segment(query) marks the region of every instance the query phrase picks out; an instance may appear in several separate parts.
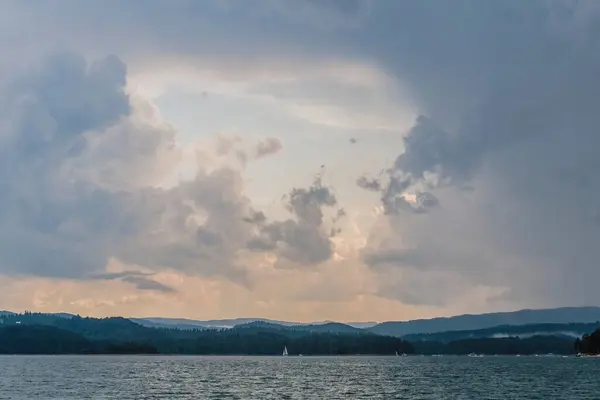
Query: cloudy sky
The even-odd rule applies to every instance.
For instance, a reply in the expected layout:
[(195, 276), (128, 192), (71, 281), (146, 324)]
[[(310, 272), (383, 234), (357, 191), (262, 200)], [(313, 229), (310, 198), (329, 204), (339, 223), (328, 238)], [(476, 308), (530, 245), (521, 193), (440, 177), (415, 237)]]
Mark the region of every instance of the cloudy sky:
[(344, 321), (404, 319), (523, 308), (597, 304), (600, 300), (600, 128), (600, 3), (595, 1), (391, 0), (7, 0), (0, 3), (0, 301), (0, 309), (73, 312), (93, 316), (119, 315), (204, 318), (263, 317), (302, 321), (333, 319)]

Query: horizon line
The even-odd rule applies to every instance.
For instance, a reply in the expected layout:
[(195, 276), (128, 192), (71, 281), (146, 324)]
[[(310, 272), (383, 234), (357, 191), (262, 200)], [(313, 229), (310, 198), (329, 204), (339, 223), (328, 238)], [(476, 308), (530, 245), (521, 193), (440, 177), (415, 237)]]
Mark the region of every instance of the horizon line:
[(193, 322), (226, 321), (232, 321), (245, 319), (250, 320), (262, 320), (274, 322), (282, 322), (292, 324), (322, 324), (331, 323), (354, 324), (378, 324), (388, 322), (408, 322), (447, 319), (461, 317), (488, 315), (506, 314), (533, 311), (544, 311), (591, 308), (600, 308), (598, 305), (583, 305), (581, 306), (567, 306), (539, 308), (527, 308), (505, 311), (497, 311), (478, 313), (466, 313), (447, 316), (440, 316), (428, 318), (420, 318), (408, 320), (391, 320), (378, 321), (374, 320), (368, 321), (348, 321), (326, 320), (315, 320), (303, 322), (297, 321), (290, 321), (276, 318), (260, 317), (247, 317), (194, 319), (190, 317), (175, 317), (145, 316), (141, 317), (135, 316), (111, 315), (101, 316), (94, 316), (72, 313), (63, 311), (51, 312), (47, 312), (27, 310), (20, 311), (0, 310), (0, 312), (6, 312), (16, 314), (23, 314), (27, 312), (51, 315), (65, 314), (75, 316), (81, 316), (89, 318), (114, 318), (137, 319), (156, 319), (179, 320), (185, 320)]

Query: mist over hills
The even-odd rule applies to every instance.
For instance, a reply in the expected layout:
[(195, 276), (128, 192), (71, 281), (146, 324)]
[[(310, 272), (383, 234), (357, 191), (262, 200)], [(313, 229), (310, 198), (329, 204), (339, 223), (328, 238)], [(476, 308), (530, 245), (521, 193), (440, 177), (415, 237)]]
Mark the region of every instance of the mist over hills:
[(459, 340), (465, 340), (489, 338), (496, 339), (514, 337), (518, 337), (522, 339), (540, 336), (551, 336), (563, 339), (573, 340), (595, 330), (600, 324), (598, 323), (570, 323), (566, 324), (538, 324), (516, 325), (503, 325), (490, 328), (471, 330), (460, 330), (429, 333), (415, 333), (402, 336), (402, 338), (411, 342), (425, 341), (448, 342)]
[[(154, 317), (147, 317), (145, 318), (128, 318), (131, 320), (144, 326), (151, 327), (175, 327), (179, 329), (216, 328), (232, 328), (236, 326), (256, 322), (262, 322), (280, 325), (281, 326), (294, 326), (323, 325), (338, 322), (332, 321), (324, 321), (305, 323), (286, 321), (274, 320), (262, 318), (242, 318), (214, 320), (200, 320)], [(352, 327), (363, 329), (375, 326), (378, 322), (351, 322), (342, 324)]]
[[(588, 353), (594, 353), (597, 340), (589, 339), (589, 332), (599, 332), (597, 323), (569, 323), (506, 325), (476, 330), (459, 330), (430, 333), (416, 333), (399, 336), (382, 334), (373, 331), (380, 325), (364, 329), (336, 322), (294, 325), (290, 323), (284, 325), (266, 320), (238, 319), (233, 322), (245, 322), (228, 328), (218, 328), (195, 325), (203, 321), (184, 320), (166, 321), (173, 325), (167, 327), (145, 326), (131, 319), (121, 317), (93, 318), (63, 313), (49, 314), (26, 312), (22, 314), (6, 312), (0, 315), (0, 354), (180, 354), (213, 355), (281, 355), (282, 349), (287, 348), (291, 355), (390, 355), (409, 354), (434, 355), (445, 354), (464, 355), (473, 353), (494, 355), (573, 354), (581, 342)], [(583, 314), (572, 313), (573, 318), (581, 318)], [(185, 329), (178, 329), (175, 324), (184, 324)], [(584, 313), (583, 317), (590, 318), (592, 314)]]
[[(198, 330), (231, 329), (237, 327), (257, 327), (278, 329), (285, 328), (293, 328), (298, 331), (312, 332), (349, 333), (367, 332), (385, 336), (406, 337), (412, 340), (437, 340), (465, 338), (502, 337), (519, 334), (522, 338), (542, 334), (548, 334), (567, 337), (576, 337), (596, 326), (600, 320), (600, 307), (564, 307), (551, 309), (524, 310), (473, 315), (464, 315), (407, 321), (401, 321), (342, 323), (329, 321), (306, 323), (265, 319), (266, 318), (244, 318), (213, 320), (195, 320), (191, 319), (151, 317), (147, 318), (126, 318), (130, 321), (147, 328), (155, 328), (189, 330)], [(51, 313), (47, 315), (69, 319), (75, 315), (66, 313)], [(15, 314), (9, 311), (0, 311), (0, 316)]]

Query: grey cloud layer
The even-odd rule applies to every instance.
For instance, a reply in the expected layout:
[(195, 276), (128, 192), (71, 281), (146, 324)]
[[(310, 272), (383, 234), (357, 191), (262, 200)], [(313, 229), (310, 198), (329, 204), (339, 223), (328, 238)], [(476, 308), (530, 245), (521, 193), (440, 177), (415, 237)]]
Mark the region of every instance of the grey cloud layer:
[(257, 158), (260, 158), (275, 154), (282, 150), (283, 146), (279, 139), (273, 137), (269, 137), (262, 141), (257, 144), (255, 154)]
[[(455, 2), (448, 6), (426, 2), (397, 2), (398, 40), (382, 45), (380, 55), (410, 87), (423, 113), (405, 139), (405, 148), (388, 171), (388, 181), (384, 183), (364, 177), (357, 182), (361, 187), (381, 191), (384, 208), (392, 214), (405, 206), (405, 195), (430, 191), (421, 203), (427, 213), (414, 216), (404, 214), (390, 219), (395, 235), (367, 250), (365, 260), (376, 269), (383, 264), (404, 269), (435, 270), (453, 274), (466, 285), (482, 284), (509, 288), (505, 298), (529, 305), (570, 304), (593, 304), (600, 298), (590, 282), (600, 277), (600, 271), (595, 266), (600, 254), (595, 244), (600, 238), (600, 227), (596, 218), (600, 196), (600, 181), (597, 176), (600, 139), (596, 131), (600, 121), (595, 107), (600, 101), (600, 88), (597, 25), (600, 16), (596, 3), (587, 1), (563, 2)], [(427, 303), (437, 289), (433, 286), (411, 302)], [(424, 33), (415, 31), (426, 22), (433, 28)], [(430, 209), (439, 202), (434, 195), (439, 195), (443, 209)], [(400, 286), (396, 296), (403, 299), (403, 290)], [(390, 27), (383, 22), (380, 31)]]
[[(300, 188), (293, 189), (288, 198), (287, 209), (297, 218), (267, 223), (262, 213), (255, 213), (247, 222), (256, 222), (259, 227), (259, 234), (248, 241), (248, 248), (255, 251), (275, 251), (287, 259), (300, 264), (315, 264), (327, 260), (332, 256), (333, 248), (329, 235), (324, 227), (323, 220), (324, 216), (323, 208), (337, 206), (337, 200), (330, 188), (323, 186), (320, 175), (308, 189)], [(339, 209), (337, 215), (342, 216), (343, 211)]]
[(174, 289), (168, 286), (156, 281), (151, 278), (153, 274), (135, 271), (123, 271), (125, 272), (113, 273), (103, 273), (90, 276), (91, 279), (110, 280), (120, 280), (135, 285), (136, 289), (143, 290), (158, 291), (166, 293), (174, 292)]
[[(157, 119), (148, 107), (136, 103), (124, 90), (127, 73), (126, 65), (116, 57), (112, 56), (88, 64), (80, 55), (68, 53), (53, 56), (11, 81), (3, 92), (1, 101), (5, 106), (1, 121), (3, 129), (0, 150), (2, 154), (1, 193), (0, 267), (4, 272), (45, 276), (95, 279), (111, 257), (152, 269), (174, 268), (191, 274), (224, 275), (243, 284), (245, 271), (236, 256), (255, 235), (256, 228), (267, 229), (258, 218), (248, 219), (252, 204), (243, 194), (243, 182), (239, 171), (223, 167), (212, 171), (198, 170), (194, 178), (166, 190), (154, 186), (172, 170), (179, 158), (174, 129)], [(336, 199), (324, 198), (324, 188), (294, 189), (291, 203), (299, 220), (288, 220), (282, 225), (304, 224), (300, 234), (282, 234), (289, 248), (281, 252), (282, 262), (287, 257), (297, 262), (328, 259), (329, 238), (321, 234), (320, 205), (334, 203)], [(122, 276), (100, 275), (101, 279), (119, 279), (145, 290), (172, 291), (144, 274), (128, 273)], [(220, 140), (218, 150), (222, 152), (230, 145)], [(271, 232), (278, 230), (278, 222), (270, 222)], [(298, 246), (302, 248), (303, 260), (293, 250)], [(315, 204), (306, 196), (315, 198)]]

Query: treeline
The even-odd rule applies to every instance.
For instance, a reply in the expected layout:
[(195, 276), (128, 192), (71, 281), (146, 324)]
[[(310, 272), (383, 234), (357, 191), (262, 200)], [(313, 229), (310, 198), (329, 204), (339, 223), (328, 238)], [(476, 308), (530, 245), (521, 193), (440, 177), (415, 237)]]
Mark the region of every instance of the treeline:
[(232, 329), (212, 330), (187, 330), (147, 328), (123, 318), (107, 318), (101, 319), (76, 317), (66, 318), (42, 314), (29, 314), (25, 315), (14, 315), (0, 318), (0, 353), (7, 354), (183, 354), (210, 355), (280, 355), (286, 346), (289, 354), (320, 355), (337, 355), (358, 354), (391, 355), (397, 353), (413, 353), (414, 349), (411, 344), (399, 338), (360, 333), (346, 333), (314, 332), (291, 329), (276, 329), (272, 327), (250, 325)]
[(590, 334), (583, 335), (583, 337), (577, 340), (575, 345), (578, 352), (583, 354), (590, 355), (596, 355), (600, 354), (600, 327)]
[(214, 354), (233, 355), (239, 354), (258, 355), (275, 355), (282, 354), (283, 348), (287, 347), (289, 354), (320, 355), (340, 355), (359, 354), (392, 355), (396, 352), (412, 353), (414, 350), (409, 343), (397, 338), (372, 335), (365, 335), (330, 333), (307, 333), (282, 331), (278, 332), (264, 331), (257, 329), (247, 329), (241, 330), (236, 328), (229, 330), (199, 332), (194, 339), (185, 339), (158, 344), (160, 353)]
[(80, 335), (48, 326), (22, 326), (18, 325), (0, 327), (0, 354), (87, 354), (95, 352), (94, 346), (91, 342)]
[(414, 348), (416, 353), (428, 355), (438, 354), (457, 355), (466, 355), (472, 353), (490, 355), (524, 355), (547, 354), (551, 353), (555, 354), (568, 355), (575, 353), (574, 341), (562, 337), (548, 336), (535, 336), (526, 338), (513, 337), (503, 338), (488, 338), (466, 339), (447, 342), (429, 341), (419, 341), (411, 342)]
[(86, 318), (27, 313), (20, 315), (0, 316), (0, 354), (175, 354), (218, 355), (280, 355), (286, 346), (289, 354), (318, 355), (342, 355), (361, 354), (368, 355), (421, 354), (430, 355), (437, 354), (464, 355), (472, 353), (492, 355), (572, 354), (579, 352), (590, 354), (600, 354), (600, 330), (588, 335), (577, 341), (565, 336), (540, 335), (521, 338), (514, 336), (502, 338), (485, 338), (479, 337), (455, 340), (419, 340), (409, 341), (395, 337), (377, 335), (358, 329), (347, 329), (343, 332), (335, 331), (338, 327), (333, 324), (327, 326), (291, 327), (257, 322), (221, 330), (201, 329), (192, 330), (162, 329), (145, 327), (124, 318)]
[(551, 324), (508, 325), (501, 325), (496, 327), (473, 330), (448, 331), (432, 333), (428, 333), (410, 334), (403, 336), (403, 339), (413, 342), (418, 341), (432, 341), (447, 342), (468, 339), (511, 337), (518, 337), (523, 338), (537, 336), (553, 336), (562, 337), (572, 341), (588, 332), (592, 331), (598, 327), (600, 323), (583, 323)]

